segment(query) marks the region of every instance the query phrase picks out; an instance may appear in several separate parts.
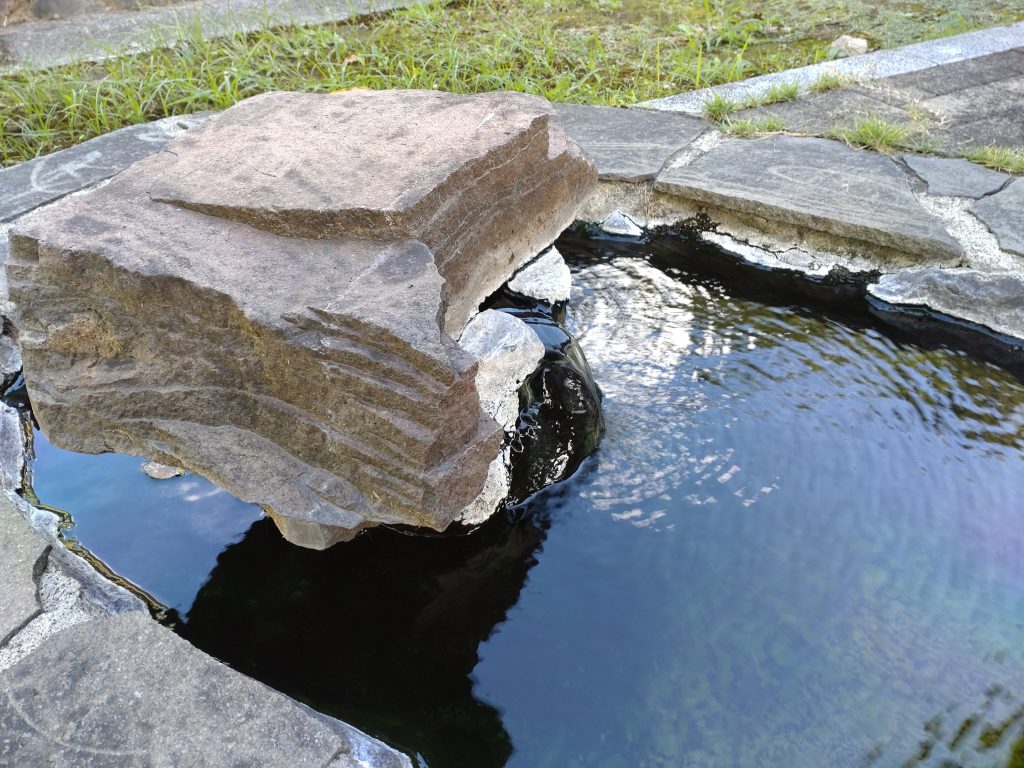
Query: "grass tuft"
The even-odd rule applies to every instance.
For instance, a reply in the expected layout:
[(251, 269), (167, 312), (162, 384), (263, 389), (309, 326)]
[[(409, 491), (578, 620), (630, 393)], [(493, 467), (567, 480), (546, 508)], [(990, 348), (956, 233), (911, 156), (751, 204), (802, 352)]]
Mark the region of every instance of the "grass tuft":
[(795, 100), (799, 95), (799, 86), (796, 82), (774, 84), (768, 89), (762, 93), (749, 95), (742, 103), (742, 109), (752, 109), (770, 104)]
[(730, 120), (724, 126), (726, 131), (735, 136), (744, 138), (761, 135), (784, 132), (784, 124), (782, 120), (776, 117), (767, 117), (760, 120)]
[(871, 149), (881, 152), (891, 152), (897, 149), (906, 147), (911, 139), (911, 129), (906, 125), (887, 121), (877, 116), (870, 116), (849, 127), (836, 127), (826, 133), (829, 138), (841, 139), (852, 146)]
[(708, 119), (716, 123), (723, 123), (735, 112), (741, 107), (736, 101), (724, 97), (719, 94), (714, 94), (711, 99), (706, 102), (703, 108), (704, 114)]
[(1024, 150), (1016, 148), (990, 145), (963, 152), (963, 157), (971, 161), (995, 170), (1016, 174), (1024, 174)]
[(853, 79), (833, 73), (825, 73), (820, 76), (808, 86), (808, 90), (812, 93), (819, 94), (825, 93), (839, 89), (853, 83)]

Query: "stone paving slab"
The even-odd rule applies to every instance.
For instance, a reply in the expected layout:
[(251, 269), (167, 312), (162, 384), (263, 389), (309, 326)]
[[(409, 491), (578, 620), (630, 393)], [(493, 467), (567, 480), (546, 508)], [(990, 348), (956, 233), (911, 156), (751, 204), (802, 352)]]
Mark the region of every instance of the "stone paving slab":
[(412, 768), (408, 758), (338, 721), (323, 715), (219, 663), (140, 612), (83, 622), (58, 634), (0, 676), (0, 765), (107, 768), (130, 766), (258, 766), (289, 768)]
[(912, 171), (926, 183), (928, 194), (944, 196), (967, 197), (977, 199), (993, 193), (1005, 186), (1010, 179), (1010, 175), (991, 170), (962, 159), (955, 159), (918, 155), (904, 155), (902, 159)]
[(873, 90), (861, 85), (852, 85), (843, 89), (786, 102), (771, 104), (762, 107), (737, 111), (735, 119), (763, 120), (767, 118), (776, 118), (782, 121), (784, 130), (797, 133), (825, 134), (831, 127), (853, 125), (860, 120), (874, 116), (890, 122), (905, 124), (913, 122), (913, 116), (906, 106), (893, 103), (886, 93)]
[(889, 158), (870, 152), (854, 150), (841, 143), (822, 139), (779, 136), (750, 140), (729, 140), (688, 165), (661, 173), (655, 187), (659, 191), (703, 203), (799, 227), (805, 227), (849, 240), (866, 242), (912, 254), (926, 260), (958, 259), (961, 250), (939, 221), (924, 210), (914, 196), (905, 173)]
[(901, 75), (848, 86), (834, 91), (738, 112), (735, 118), (756, 120), (771, 117), (781, 120), (786, 131), (821, 134), (835, 128), (849, 128), (867, 117), (908, 125), (944, 153), (955, 155), (967, 149), (988, 145), (1024, 147), (1024, 122), (1021, 105), (1024, 94), (1024, 44), (1020, 47), (972, 59), (945, 64)]
[(742, 102), (748, 98), (761, 96), (777, 85), (795, 83), (804, 89), (824, 75), (837, 75), (862, 82), (923, 70), (938, 65), (967, 60), (1024, 46), (1024, 21), (1016, 24), (977, 31), (940, 39), (807, 66), (671, 96), (642, 103), (638, 106), (651, 109), (683, 112), (694, 115), (702, 115), (705, 104), (716, 95)]
[(683, 115), (609, 107), (573, 105), (555, 105), (558, 116), (566, 131), (597, 164), (600, 180), (630, 182), (634, 183), (653, 180), (672, 156), (711, 127), (705, 121)]
[[(0, 494), (0, 597), (0, 648), (42, 610), (37, 597), (37, 567), (44, 556), (47, 545), (20, 513)], [(6, 419), (3, 423), (4, 430), (10, 427)]]
[(1001, 191), (973, 204), (970, 210), (977, 218), (981, 220), (996, 237), (1002, 250), (1024, 257), (1024, 180), (1017, 178)]
[(0, 202), (0, 223), (8, 222), (36, 208), (96, 184), (118, 173), (137, 161), (149, 156), (162, 149), (172, 138), (203, 123), (207, 116), (201, 114), (181, 117), (173, 117), (128, 127), (106, 134), (66, 149), (0, 170), (0, 190), (4, 190)]
[(1024, 277), (1018, 274), (988, 273), (970, 269), (913, 268), (882, 276), (877, 283), (869, 286), (869, 295), (890, 305), (925, 308), (976, 324), (1001, 334), (1024, 340)]
[[(34, 209), (93, 186), (115, 175), (137, 161), (158, 152), (174, 137), (205, 122), (210, 113), (199, 113), (131, 126), (103, 135), (66, 149), (0, 170), (0, 267), (5, 264), (9, 253), (8, 230), (13, 221)], [(0, 302), (8, 298), (6, 273), (0, 268)]]
[(125, 53), (146, 51), (170, 45), (183, 32), (198, 31), (204, 39), (277, 26), (293, 25), (298, 26), (339, 21), (359, 16), (417, 4), (423, 0), (200, 0), (186, 5), (80, 16), (68, 19), (25, 23), (0, 31), (0, 75), (19, 70), (43, 69), (79, 61), (98, 60)]

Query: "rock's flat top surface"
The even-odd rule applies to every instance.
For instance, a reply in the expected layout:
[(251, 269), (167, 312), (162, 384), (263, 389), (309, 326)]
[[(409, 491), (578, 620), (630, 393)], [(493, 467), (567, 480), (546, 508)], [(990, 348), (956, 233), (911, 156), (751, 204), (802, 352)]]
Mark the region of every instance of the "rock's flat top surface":
[(27, 658), (0, 675), (0, 765), (88, 768), (136, 766), (280, 766), (284, 768), (354, 768), (369, 764), (377, 768), (410, 768), (409, 759), (342, 723), (322, 715), (222, 665), (139, 612), (81, 623), (51, 638)]
[(340, 234), (384, 240), (415, 234), (436, 211), (416, 207), (463, 168), (485, 175), (495, 169), (485, 161), (492, 152), (509, 144), (511, 135), (526, 134), (515, 154), (500, 161), (516, 164), (523, 153), (546, 156), (548, 105), (537, 98), (508, 94), (470, 98), (439, 93), (392, 91), (332, 94), (273, 93), (249, 99), (211, 120), (204, 128), (180, 140), (148, 191), (153, 199), (249, 223), (279, 234), (300, 237), (331, 238)]
[(933, 195), (979, 198), (996, 191), (1006, 184), (1010, 177), (1004, 173), (996, 172), (962, 159), (957, 159), (915, 155), (906, 155), (902, 158), (907, 164), (927, 185), (927, 191)]
[(821, 139), (779, 136), (750, 140), (730, 140), (698, 158), (691, 164), (661, 173), (657, 183), (658, 190), (708, 204), (791, 224), (816, 229), (843, 238), (865, 241), (929, 259), (947, 259), (958, 256), (961, 250), (939, 221), (924, 210), (914, 196), (904, 172), (889, 159), (875, 153), (856, 150), (838, 142)]
[(1017, 178), (1001, 191), (973, 204), (970, 210), (976, 216), (995, 234), (1002, 249), (1011, 253), (1024, 256), (1024, 180)]
[[(0, 596), (0, 646), (41, 611), (41, 607), (38, 601), (35, 569), (46, 549), (46, 543), (32, 528), (22, 515), (0, 493)], [(5, 419), (2, 423), (4, 430), (10, 427)]]
[(969, 269), (940, 269), (923, 267), (905, 270), (882, 276), (877, 284), (868, 287), (872, 296), (893, 305), (923, 307), (974, 323), (1015, 338), (1024, 340), (1024, 276), (1011, 274), (987, 273)]
[[(514, 270), (545, 248), (570, 221), (594, 181), (577, 148), (552, 121), (553, 109), (545, 100), (520, 94), (497, 93), (463, 97), (434, 91), (351, 91), (332, 95), (273, 93), (246, 100), (180, 139), (146, 192), (154, 200), (240, 222), (284, 236), (308, 238), (360, 237), (383, 241), (412, 238), (429, 246), (450, 292), (444, 328), (455, 337), (485, 297), (507, 279), (507, 264)], [(513, 210), (500, 203), (516, 200)]]
[(602, 180), (636, 182), (654, 179), (670, 157), (708, 129), (708, 124), (702, 120), (677, 114), (643, 110), (563, 104), (556, 107), (557, 114), (566, 131), (595, 162)]

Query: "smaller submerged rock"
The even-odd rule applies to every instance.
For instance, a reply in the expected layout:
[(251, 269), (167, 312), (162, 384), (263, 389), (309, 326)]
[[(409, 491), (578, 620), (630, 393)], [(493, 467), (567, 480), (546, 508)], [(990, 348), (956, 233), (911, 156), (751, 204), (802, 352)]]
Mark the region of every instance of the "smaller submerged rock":
[(643, 230), (637, 222), (630, 216), (620, 211), (616, 210), (607, 216), (601, 223), (601, 228), (606, 234), (629, 237), (641, 237), (643, 234)]
[(163, 464), (154, 461), (150, 461), (145, 463), (141, 466), (141, 470), (152, 479), (161, 480), (171, 479), (185, 474), (185, 470), (174, 466)]
[(533, 330), (524, 322), (507, 314), (493, 310), (485, 310), (470, 322), (459, 341), (460, 345), (478, 360), (476, 384), (480, 397), (481, 408), (500, 425), (507, 428), (514, 424), (518, 411), (518, 388), (535, 369), (544, 355), (544, 346)]

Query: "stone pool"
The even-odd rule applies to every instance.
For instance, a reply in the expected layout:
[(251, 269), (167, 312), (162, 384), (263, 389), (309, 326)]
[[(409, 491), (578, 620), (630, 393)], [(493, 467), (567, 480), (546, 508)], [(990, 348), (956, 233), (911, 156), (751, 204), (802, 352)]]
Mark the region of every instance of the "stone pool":
[(469, 534), (421, 537), (381, 527), (321, 553), (290, 546), (260, 513), (194, 475), (157, 482), (139, 472), (139, 458), (69, 454), (37, 440), (34, 489), (41, 502), (64, 509), (75, 519), (67, 534), (168, 608), (166, 620), (190, 641), (233, 667), (389, 742), (430, 768), (748, 766), (1018, 765), (1024, 708), (1024, 355), (1003, 342), (866, 312), (858, 287), (824, 286), (738, 266), (723, 255), (675, 238), (600, 240), (574, 231), (557, 243), (575, 273), (569, 321), (604, 392), (606, 431), (600, 449), (573, 476)]

